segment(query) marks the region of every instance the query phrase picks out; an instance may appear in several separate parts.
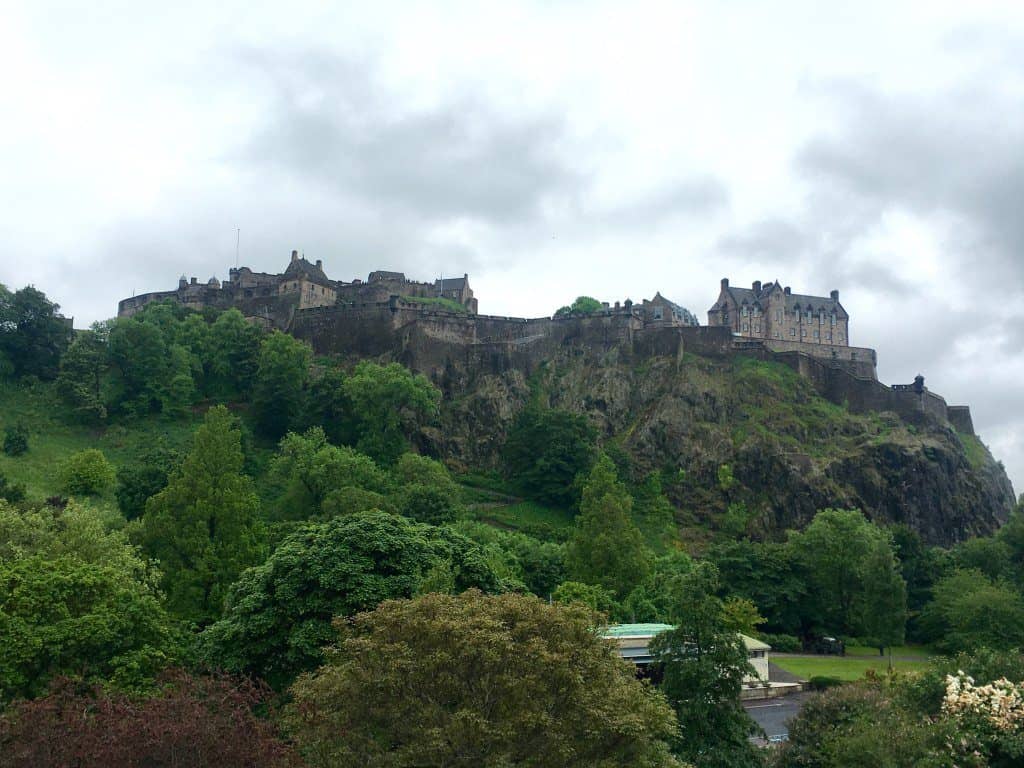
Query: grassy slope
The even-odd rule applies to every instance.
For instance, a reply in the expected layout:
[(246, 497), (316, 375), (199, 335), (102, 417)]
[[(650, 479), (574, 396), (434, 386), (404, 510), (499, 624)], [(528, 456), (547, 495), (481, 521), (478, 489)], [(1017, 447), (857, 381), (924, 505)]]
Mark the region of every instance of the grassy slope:
[(73, 453), (89, 448), (99, 448), (116, 467), (128, 462), (141, 451), (162, 438), (172, 447), (185, 445), (195, 426), (193, 419), (172, 421), (156, 417), (136, 420), (127, 425), (117, 425), (107, 428), (96, 428), (70, 424), (60, 418), (60, 406), (51, 385), (39, 384), (29, 387), (0, 383), (0, 430), (9, 424), (22, 423), (30, 429), (29, 452), (16, 458), (0, 454), (0, 471), (11, 480), (25, 484), (30, 498), (40, 499), (59, 494), (58, 472), (61, 462)]

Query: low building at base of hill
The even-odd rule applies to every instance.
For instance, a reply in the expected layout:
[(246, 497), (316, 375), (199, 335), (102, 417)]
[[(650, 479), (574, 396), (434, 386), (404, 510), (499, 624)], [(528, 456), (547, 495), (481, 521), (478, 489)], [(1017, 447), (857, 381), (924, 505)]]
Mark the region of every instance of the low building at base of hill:
[[(624, 659), (632, 662), (637, 666), (639, 675), (647, 676), (648, 671), (655, 660), (649, 649), (650, 642), (659, 634), (674, 629), (674, 625), (653, 623), (625, 624), (609, 626), (602, 636), (616, 642), (619, 654)], [(744, 687), (762, 687), (769, 682), (768, 652), (772, 649), (770, 645), (741, 633), (739, 635), (747, 651), (748, 660), (755, 673), (744, 676)]]

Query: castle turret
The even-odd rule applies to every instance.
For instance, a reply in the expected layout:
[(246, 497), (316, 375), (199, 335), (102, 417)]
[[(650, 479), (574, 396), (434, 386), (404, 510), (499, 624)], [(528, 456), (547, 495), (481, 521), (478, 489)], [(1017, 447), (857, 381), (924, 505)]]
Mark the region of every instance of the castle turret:
[(183, 289), (187, 287), (188, 283), (188, 278), (184, 274), (180, 276), (178, 284), (179, 289)]
[(295, 262), (298, 261), (298, 251), (296, 250), (292, 250), (291, 255), (291, 262)]

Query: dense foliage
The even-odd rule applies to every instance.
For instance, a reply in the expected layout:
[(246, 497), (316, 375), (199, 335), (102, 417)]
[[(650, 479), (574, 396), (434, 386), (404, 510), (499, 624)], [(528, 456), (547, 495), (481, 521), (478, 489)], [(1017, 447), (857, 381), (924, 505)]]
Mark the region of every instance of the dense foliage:
[(257, 716), (256, 710), (264, 704), (267, 692), (251, 681), (192, 676), (179, 670), (163, 674), (155, 694), (134, 695), (78, 685), (69, 680), (57, 681), (46, 695), (33, 701), (19, 702), (0, 716), (0, 768), (63, 768), (70, 765), (79, 768), (199, 768), (284, 768), (300, 764), (290, 747), (279, 738), (271, 724)]
[(439, 765), (505, 766), (519, 764), (555, 768), (603, 766), (676, 766), (665, 742), (676, 733), (671, 711), (659, 694), (641, 683), (596, 632), (596, 618), (587, 608), (548, 605), (536, 598), (513, 595), (490, 597), (473, 590), (454, 597), (432, 593), (410, 601), (385, 601), (376, 610), (336, 624), (341, 638), (318, 673), (302, 677), (291, 689), (295, 700), (286, 722), (310, 765), (337, 767)]
[(509, 433), (504, 451), (504, 457), (509, 475), (524, 494), (540, 501), (567, 506), (574, 504), (579, 494), (573, 483), (580, 474), (588, 471), (594, 457), (595, 431), (583, 417), (560, 410), (546, 409), (531, 404), (519, 414)]
[(112, 530), (103, 515), (91, 507), (71, 504), (62, 509), (47, 507), (24, 513), (0, 502), (0, 703), (14, 696), (33, 696), (42, 693), (53, 676), (76, 675), (133, 686), (159, 671), (177, 652), (176, 632), (157, 588), (158, 575), (118, 530)]
[(261, 527), (258, 517), (259, 503), (251, 478), (242, 473), (241, 437), (235, 420), (223, 406), (210, 409), (196, 433), (193, 448), (172, 475), (167, 486), (147, 502), (139, 538), (147, 552), (161, 564), (169, 606), (181, 616), (200, 623), (210, 622), (219, 615), (222, 601), (229, 587), (244, 569), (259, 562), (262, 554)]
[[(445, 448), (434, 427), (442, 394), (426, 378), (397, 364), (315, 356), (307, 344), (228, 311), (197, 313), (172, 303), (152, 303), (137, 314), (75, 333), (41, 292), (0, 290), (0, 396), (19, 406), (0, 410), (0, 764), (58, 765), (288, 765), (303, 760), (276, 737), (277, 712), (265, 699), (294, 700), (287, 723), (308, 764), (640, 765), (755, 766), (763, 761), (748, 740), (753, 728), (736, 701), (748, 661), (736, 633), (760, 634), (778, 650), (796, 650), (826, 634), (889, 649), (909, 639), (954, 656), (917, 677), (879, 677), (828, 693), (807, 705), (778, 764), (788, 766), (1019, 765), (1024, 753), (1024, 665), (1016, 649), (1024, 646), (1024, 510), (1018, 508), (998, 533), (942, 550), (905, 526), (882, 527), (857, 510), (823, 509), (802, 529), (770, 537), (758, 493), (772, 494), (770, 462), (748, 438), (754, 432), (813, 454), (825, 439), (843, 443), (862, 426), (846, 409), (821, 402), (792, 372), (744, 358), (729, 365), (736, 385), (761, 394), (763, 400), (705, 404), (717, 413), (740, 407), (744, 422), (729, 436), (743, 450), (682, 466), (670, 450), (643, 456), (624, 434), (599, 433), (585, 416), (558, 408), (550, 370), (530, 378), (530, 403), (511, 419), (500, 465), (476, 466), (456, 449), (445, 463), (421, 454)], [(636, 682), (598, 635), (605, 622), (663, 622), (675, 626), (656, 642), (658, 693)], [(582, 296), (564, 315), (597, 311), (601, 304)], [(703, 369), (683, 354), (675, 368), (699, 378)], [(252, 684), (198, 674), (242, 673)], [(652, 436), (663, 447), (677, 433)]]
[(449, 530), (416, 523), (401, 517), (377, 511), (344, 516), (321, 524), (309, 524), (285, 539), (265, 563), (243, 573), (227, 596), (223, 617), (200, 636), (201, 656), (210, 667), (256, 675), (279, 687), (289, 684), (299, 672), (312, 669), (322, 661), (321, 649), (333, 639), (332, 620), (375, 607), (382, 600), (412, 596), (423, 588), (425, 580), (444, 569), (450, 592), (475, 587), (491, 592), (501, 589), (499, 579), (486, 563), (477, 544)]

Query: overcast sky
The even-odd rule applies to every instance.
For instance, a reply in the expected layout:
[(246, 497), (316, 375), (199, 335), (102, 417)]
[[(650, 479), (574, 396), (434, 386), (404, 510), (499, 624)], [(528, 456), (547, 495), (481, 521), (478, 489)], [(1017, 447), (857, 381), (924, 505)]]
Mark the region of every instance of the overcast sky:
[(723, 275), (740, 285), (777, 278), (797, 291), (824, 295), (836, 287), (851, 317), (852, 343), (878, 348), (881, 380), (908, 383), (917, 372), (952, 404), (970, 404), (981, 436), (1024, 491), (1024, 6), (1018, 2), (754, 2), (330, 3), (175, 2), (0, 3), (0, 281), (13, 288), (34, 283), (83, 326), (114, 314), (120, 297), (175, 287), (179, 274), (224, 278), (235, 261), (236, 229), (241, 228), (241, 263), (266, 271), (283, 270), (292, 247), (323, 261), (329, 277), (349, 280), (375, 269), (401, 270), (420, 280), (468, 272), (483, 313), (540, 317), (583, 293), (610, 301), (664, 294), (705, 318)]

